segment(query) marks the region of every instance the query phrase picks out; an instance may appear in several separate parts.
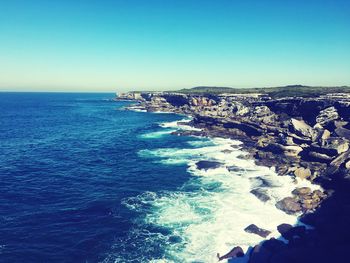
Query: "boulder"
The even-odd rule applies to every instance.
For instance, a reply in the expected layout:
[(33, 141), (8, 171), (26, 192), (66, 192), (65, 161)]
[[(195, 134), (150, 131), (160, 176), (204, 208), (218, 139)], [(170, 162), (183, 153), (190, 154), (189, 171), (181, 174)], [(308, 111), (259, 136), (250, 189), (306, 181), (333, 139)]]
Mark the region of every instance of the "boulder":
[(311, 193), (311, 189), (308, 187), (299, 187), (301, 188), (297, 188), (292, 191), (292, 195), (293, 194), (297, 196), (302, 196), (307, 195)]
[(233, 258), (242, 257), (244, 256), (244, 252), (242, 248), (239, 246), (235, 246), (237, 247), (234, 247), (231, 251), (226, 254), (222, 256), (219, 255), (221, 254), (217, 254), (218, 260), (220, 261), (224, 259), (228, 259)]
[(350, 140), (350, 130), (342, 127), (337, 128), (335, 129), (335, 133), (340, 137), (346, 138), (346, 139)]
[(289, 240), (289, 236), (286, 235), (286, 232), (287, 234), (289, 230), (293, 228), (293, 226), (289, 224), (284, 223), (277, 226), (278, 233), (279, 232), (282, 236), (283, 237), (288, 240)]
[(348, 141), (342, 138), (337, 138), (333, 137), (323, 141), (323, 146), (319, 146), (319, 144), (315, 143), (314, 143), (306, 150), (309, 152), (316, 152), (322, 154), (328, 155), (329, 157), (333, 157), (345, 152), (349, 149), (349, 145)]
[(287, 213), (288, 214), (294, 214), (301, 211), (302, 209), (301, 205), (299, 204), (295, 198), (289, 197), (287, 197), (281, 200), (276, 203), (276, 207), (281, 210)]
[(270, 110), (267, 106), (256, 106), (254, 109), (253, 113), (255, 113), (253, 114), (259, 117), (266, 116), (272, 114)]
[(244, 168), (243, 168), (236, 166), (226, 166), (226, 169), (230, 172), (238, 173), (241, 172), (245, 171)]
[(244, 231), (248, 233), (252, 233), (260, 236), (264, 238), (265, 238), (272, 232), (258, 227), (254, 224), (251, 224), (245, 228)]
[(294, 171), (294, 175), (299, 178), (302, 179), (306, 179), (310, 177), (311, 175), (311, 170), (307, 168), (300, 167), (298, 168)]
[(330, 136), (331, 134), (329, 130), (325, 129), (322, 133), (320, 139), (323, 141), (327, 140)]
[(291, 145), (289, 146), (285, 146), (283, 147), (283, 151), (284, 155), (291, 157), (295, 157), (299, 155), (298, 154), (302, 151), (303, 151), (303, 148), (299, 146), (295, 145), (296, 146)]
[(332, 106), (320, 111), (319, 115), (316, 118), (316, 122), (324, 126), (331, 122), (331, 121), (335, 121), (335, 120), (339, 119), (339, 115), (336, 109)]
[(337, 168), (338, 168), (342, 165), (346, 163), (350, 158), (350, 152), (349, 150), (341, 154), (333, 160), (332, 161), (330, 164), (330, 166)]
[(257, 197), (257, 198), (263, 202), (265, 202), (271, 199), (267, 193), (267, 190), (265, 189), (257, 188), (250, 191), (250, 193), (251, 193)]
[(310, 126), (302, 120), (298, 120), (293, 118), (291, 120), (291, 129), (297, 134), (301, 136), (304, 136), (310, 138), (314, 135), (314, 132), (311, 126)]
[(277, 228), (278, 232), (282, 235), (282, 237), (289, 241), (296, 237), (301, 237), (305, 235), (306, 230), (305, 226), (293, 226), (289, 224), (280, 224)]
[(222, 163), (215, 161), (199, 161), (196, 163), (197, 169), (202, 170), (206, 170), (219, 168), (222, 164)]
[(312, 161), (324, 163), (328, 163), (332, 161), (332, 156), (330, 156), (324, 153), (314, 152), (315, 151), (310, 151), (308, 154), (309, 160)]

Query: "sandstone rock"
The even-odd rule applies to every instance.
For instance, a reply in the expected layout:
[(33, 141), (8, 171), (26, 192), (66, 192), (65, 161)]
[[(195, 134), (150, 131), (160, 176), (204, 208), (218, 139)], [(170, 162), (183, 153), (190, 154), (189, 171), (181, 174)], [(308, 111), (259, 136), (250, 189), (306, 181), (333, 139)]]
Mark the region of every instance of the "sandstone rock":
[(285, 146), (283, 147), (284, 153), (286, 156), (290, 156), (293, 157), (298, 156), (298, 155), (303, 149), (302, 147), (298, 146)]
[(345, 167), (346, 169), (350, 169), (350, 160), (345, 163)]
[(326, 125), (330, 122), (338, 119), (339, 117), (339, 115), (336, 109), (332, 106), (320, 111), (319, 115), (316, 118), (316, 122), (322, 125), (322, 126)]
[(313, 136), (314, 132), (311, 126), (308, 125), (308, 124), (301, 120), (299, 120), (292, 118), (291, 120), (291, 124), (292, 130), (293, 130), (299, 135), (304, 136), (310, 138)]
[(311, 175), (311, 170), (307, 168), (300, 167), (298, 168), (294, 171), (294, 175), (299, 178), (302, 179), (306, 179), (310, 177)]
[(215, 161), (198, 161), (196, 164), (197, 168), (201, 170), (206, 170), (219, 168), (222, 164), (222, 163)]
[(257, 188), (250, 191), (250, 193), (251, 193), (257, 197), (257, 198), (263, 202), (266, 202), (271, 199), (270, 198), (268, 194), (267, 195), (267, 190), (265, 189)]
[(329, 130), (325, 129), (322, 134), (320, 138), (323, 142), (324, 141), (327, 140), (330, 136), (331, 134)]
[(337, 168), (338, 168), (342, 165), (344, 164), (344, 166), (346, 161), (350, 159), (350, 152), (349, 150), (341, 154), (333, 160), (332, 161), (330, 164), (330, 166)]
[(250, 233), (256, 234), (260, 236), (265, 238), (266, 237), (272, 232), (269, 231), (258, 227), (254, 224), (252, 224), (248, 226), (244, 229), (245, 232)]
[(294, 214), (301, 211), (302, 209), (302, 208), (299, 203), (295, 200), (296, 199), (291, 197), (287, 197), (281, 200), (276, 203), (276, 207), (281, 210), (287, 213), (288, 214)]

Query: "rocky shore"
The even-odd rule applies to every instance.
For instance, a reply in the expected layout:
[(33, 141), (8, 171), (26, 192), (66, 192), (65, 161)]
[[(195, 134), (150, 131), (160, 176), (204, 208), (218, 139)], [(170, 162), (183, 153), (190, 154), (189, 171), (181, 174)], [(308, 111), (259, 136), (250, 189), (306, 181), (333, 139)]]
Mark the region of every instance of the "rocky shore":
[[(330, 94), (306, 98), (298, 97), (288, 97), (273, 99), (264, 94), (212, 94), (200, 95), (173, 93), (141, 93), (139, 94), (127, 94), (127, 99), (134, 99), (138, 102), (128, 108), (153, 112), (171, 112), (193, 116), (190, 125), (202, 130), (180, 131), (173, 134), (180, 135), (212, 136), (238, 139), (244, 143), (245, 150), (249, 152), (249, 158), (254, 158), (258, 164), (275, 168), (278, 175), (292, 177), (310, 181), (321, 186), (323, 190), (312, 190), (307, 187), (296, 188), (291, 192), (290, 196), (278, 201), (276, 207), (289, 214), (300, 214), (299, 221), (312, 226), (315, 229), (307, 229), (303, 226), (293, 226), (285, 224), (278, 226), (278, 230), (287, 242), (271, 238), (249, 250), (249, 263), (282, 262), (347, 262), (347, 248), (350, 248), (350, 154), (349, 144), (350, 136), (350, 94)], [(270, 233), (256, 225), (249, 225), (245, 231), (265, 237)], [(260, 189), (255, 189), (251, 192), (264, 203), (270, 198)], [(236, 248), (239, 253), (230, 253), (226, 258), (243, 257), (242, 249)], [(213, 164), (203, 162), (196, 165), (205, 170)], [(122, 95), (117, 99), (123, 99)]]

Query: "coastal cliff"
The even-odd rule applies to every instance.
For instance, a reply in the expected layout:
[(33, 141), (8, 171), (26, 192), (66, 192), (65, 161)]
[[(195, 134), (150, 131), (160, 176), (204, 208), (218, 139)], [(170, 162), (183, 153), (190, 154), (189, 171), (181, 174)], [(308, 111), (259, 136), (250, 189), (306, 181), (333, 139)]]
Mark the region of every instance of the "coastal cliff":
[[(276, 168), (276, 172), (282, 176), (290, 176), (321, 185), (324, 191), (316, 190), (312, 191), (308, 187), (297, 188), (287, 197), (277, 202), (276, 207), (289, 214), (301, 213), (300, 221), (314, 227), (311, 231), (303, 226), (292, 226), (285, 224), (278, 226), (278, 230), (288, 244), (274, 238), (257, 245), (248, 252), (250, 257), (249, 262), (339, 262), (346, 257), (346, 248), (350, 248), (348, 221), (350, 223), (350, 151), (349, 147), (350, 133), (350, 93), (334, 93), (301, 97), (288, 97), (280, 96), (273, 98), (267, 93), (209, 93), (199, 94), (195, 92), (177, 93), (172, 92), (156, 93), (127, 93), (118, 98), (138, 101), (128, 109), (142, 110), (150, 112), (171, 112), (193, 116), (190, 124), (200, 130), (174, 132), (175, 135), (211, 136), (238, 139), (244, 143), (245, 150), (250, 153), (250, 158), (254, 158), (258, 164)], [(264, 230), (256, 226), (249, 226), (246, 230), (256, 234), (264, 233)], [(263, 202), (266, 197), (262, 191), (257, 190), (252, 193)], [(241, 250), (235, 249), (241, 252), (229, 254), (231, 258), (242, 256)]]

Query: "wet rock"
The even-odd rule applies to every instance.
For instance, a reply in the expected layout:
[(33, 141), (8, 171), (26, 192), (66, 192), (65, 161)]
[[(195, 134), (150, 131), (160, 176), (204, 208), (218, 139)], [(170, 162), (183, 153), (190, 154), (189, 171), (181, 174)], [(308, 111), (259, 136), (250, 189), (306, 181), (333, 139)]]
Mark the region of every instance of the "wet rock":
[(289, 240), (289, 236), (285, 234), (288, 233), (289, 230), (293, 228), (293, 226), (289, 224), (284, 223), (279, 225), (277, 227), (278, 232), (283, 236), (281, 237), (283, 237), (288, 240)]
[(276, 203), (276, 207), (281, 210), (287, 213), (288, 214), (294, 214), (300, 212), (302, 209), (301, 205), (299, 204), (295, 198), (289, 197), (287, 197), (281, 200)]
[(266, 202), (270, 200), (271, 199), (267, 193), (267, 190), (265, 189), (257, 188), (250, 191), (250, 193), (251, 193), (257, 197), (257, 198), (263, 202)]
[(221, 254), (217, 254), (218, 260), (220, 261), (224, 259), (228, 259), (235, 258), (243, 257), (244, 256), (244, 252), (242, 248), (239, 246), (235, 246), (237, 247), (234, 247), (231, 251), (226, 254), (222, 256), (219, 255)]
[(254, 224), (252, 224), (248, 226), (244, 229), (245, 232), (255, 234), (260, 236), (264, 238), (265, 238), (272, 232), (258, 227)]
[(279, 232), (286, 240), (291, 241), (296, 238), (299, 238), (304, 236), (306, 232), (306, 230), (305, 226), (294, 226), (294, 227), (288, 224), (282, 224), (278, 226), (277, 229)]
[(243, 168), (235, 166), (228, 166), (226, 167), (229, 172), (233, 172), (238, 173), (246, 170), (243, 169)]
[(301, 188), (297, 188), (292, 191), (292, 194), (299, 196), (302, 196), (307, 195), (311, 193), (311, 189), (308, 187), (299, 187)]
[(311, 170), (307, 168), (300, 167), (298, 168), (294, 171), (294, 175), (299, 178), (302, 179), (306, 179), (310, 177), (311, 175)]
[(206, 170), (220, 168), (218, 167), (222, 166), (222, 163), (215, 161), (198, 161), (196, 164), (197, 168), (201, 170)]

